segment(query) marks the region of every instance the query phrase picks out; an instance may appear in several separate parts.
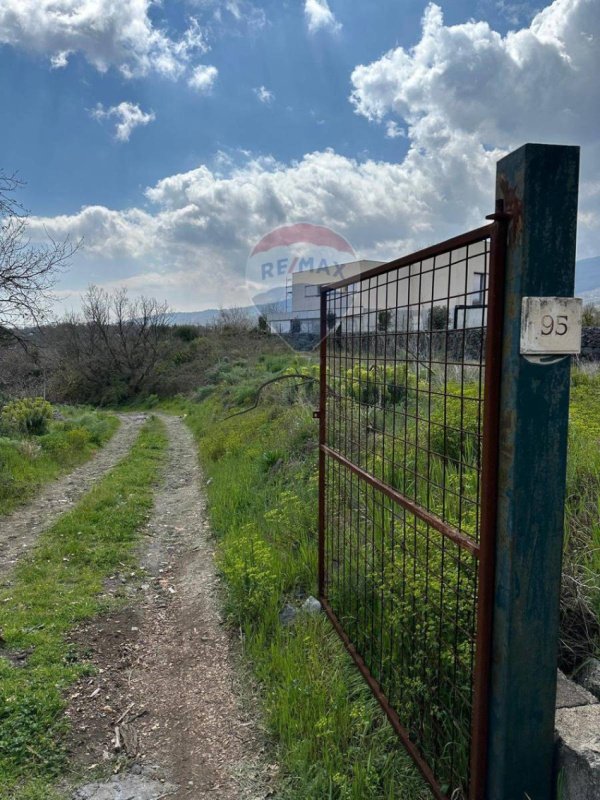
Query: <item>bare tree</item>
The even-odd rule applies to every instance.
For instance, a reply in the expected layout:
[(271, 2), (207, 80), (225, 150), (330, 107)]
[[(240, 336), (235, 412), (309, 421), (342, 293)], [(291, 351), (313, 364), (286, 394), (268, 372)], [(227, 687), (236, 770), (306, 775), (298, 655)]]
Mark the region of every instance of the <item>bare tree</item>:
[(68, 262), (80, 245), (69, 242), (68, 238), (61, 242), (54, 241), (49, 235), (47, 244), (33, 245), (28, 235), (28, 215), (14, 197), (14, 193), (23, 183), (14, 175), (8, 175), (0, 170), (0, 328), (18, 337), (16, 329), (25, 325), (38, 325), (47, 314), (51, 301), (50, 292), (60, 271)]
[(68, 374), (67, 379), (77, 384), (75, 393), (93, 402), (118, 402), (138, 395), (152, 378), (160, 356), (160, 350), (168, 317), (168, 306), (152, 298), (129, 299), (125, 289), (118, 289), (111, 293), (92, 285), (83, 298), (81, 319), (73, 316), (66, 323), (68, 335), (64, 344), (64, 363)]
[(215, 322), (215, 328), (221, 332), (237, 334), (243, 333), (247, 333), (256, 325), (246, 308), (236, 306), (227, 308), (220, 308), (218, 317)]

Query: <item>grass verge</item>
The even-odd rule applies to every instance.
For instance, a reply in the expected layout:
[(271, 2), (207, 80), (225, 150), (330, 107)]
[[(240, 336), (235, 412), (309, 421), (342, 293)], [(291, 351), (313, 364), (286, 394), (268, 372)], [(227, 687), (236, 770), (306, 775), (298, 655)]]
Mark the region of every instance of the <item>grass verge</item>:
[(40, 436), (0, 435), (0, 515), (8, 513), (25, 500), (34, 495), (42, 485), (54, 479), (84, 462), (112, 437), (119, 425), (119, 419), (111, 414), (73, 407), (60, 406), (56, 409), (61, 418), (51, 421), (47, 432)]
[[(90, 667), (84, 662), (79, 662), (65, 639), (66, 634), (80, 622), (106, 608), (100, 596), (104, 580), (117, 566), (133, 564), (137, 533), (151, 511), (153, 488), (163, 462), (167, 439), (163, 423), (152, 417), (145, 425), (127, 457), (93, 488), (73, 510), (65, 515), (41, 537), (36, 550), (16, 567), (9, 586), (0, 592), (0, 626), (4, 640), (0, 654), (0, 800), (46, 800), (52, 796), (52, 786), (57, 778), (64, 775), (66, 763), (62, 743), (66, 722), (63, 714), (66, 689)], [(10, 662), (10, 652), (29, 651), (25, 666), (17, 667)]]
[[(228, 585), (228, 615), (244, 630), (247, 652), (263, 688), (268, 722), (280, 745), (280, 757), (286, 776), (284, 795), (299, 800), (316, 798), (413, 800), (429, 796), (324, 619), (304, 618), (291, 629), (280, 626), (277, 615), (286, 601), (296, 602), (316, 589), (316, 428), (305, 392), (277, 387), (265, 393), (260, 406), (250, 414), (223, 421), (228, 412), (245, 406), (258, 385), (290, 364), (261, 358), (249, 368), (240, 364), (220, 376), (220, 385), (207, 388), (195, 403), (174, 402), (173, 407), (187, 410), (187, 420), (198, 441), (203, 462), (211, 481), (208, 489), (212, 524), (219, 538), (220, 566)], [(575, 369), (571, 405), (561, 646), (563, 666), (572, 668), (598, 651), (600, 548), (600, 446), (600, 376)]]
[(265, 393), (265, 404), (252, 413), (222, 422), (228, 406), (245, 405), (257, 385), (291, 362), (285, 363), (264, 357), (247, 369), (237, 366), (235, 383), (226, 373), (220, 385), (202, 403), (172, 402), (171, 409), (187, 412), (186, 420), (197, 440), (207, 476), (211, 479), (208, 489), (210, 518), (219, 542), (219, 564), (228, 588), (227, 610), (230, 620), (243, 630), (245, 650), (261, 686), (267, 723), (277, 743), (283, 778), (278, 797), (299, 800), (416, 800), (431, 797), (325, 617), (299, 616), (294, 626), (284, 627), (279, 623), (279, 612), (288, 599), (297, 604), (307, 595), (316, 593), (316, 473), (315, 424), (309, 403), (300, 402), (284, 388)]

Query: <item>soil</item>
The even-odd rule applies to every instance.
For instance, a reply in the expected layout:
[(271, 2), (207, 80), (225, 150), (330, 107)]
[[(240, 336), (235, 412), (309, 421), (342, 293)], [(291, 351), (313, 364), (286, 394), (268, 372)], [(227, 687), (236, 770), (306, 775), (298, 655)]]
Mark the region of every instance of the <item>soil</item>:
[(220, 615), (219, 581), (215, 571), (213, 546), (207, 520), (202, 478), (193, 437), (180, 418), (163, 416), (169, 435), (168, 462), (162, 483), (156, 490), (154, 513), (147, 527), (140, 550), (141, 571), (112, 577), (107, 584), (106, 593), (124, 595), (126, 606), (118, 611), (93, 620), (73, 635), (73, 650), (95, 666), (96, 674), (79, 682), (72, 690), (68, 712), (72, 725), (70, 756), (89, 776), (110, 772), (112, 777), (80, 787), (72, 797), (99, 800), (123, 798), (151, 800), (166, 796), (175, 800), (257, 800), (272, 796), (277, 767), (268, 763), (265, 737), (256, 714), (252, 687), (239, 662), (239, 642), (233, 639)]
[(143, 423), (147, 418), (145, 414), (127, 415), (120, 415), (121, 425), (108, 443), (87, 462), (69, 474), (45, 486), (34, 500), (18, 508), (9, 515), (0, 517), (0, 579), (4, 577), (22, 554), (30, 549), (41, 532), (49, 527), (64, 513), (72, 508), (86, 492), (128, 453)]

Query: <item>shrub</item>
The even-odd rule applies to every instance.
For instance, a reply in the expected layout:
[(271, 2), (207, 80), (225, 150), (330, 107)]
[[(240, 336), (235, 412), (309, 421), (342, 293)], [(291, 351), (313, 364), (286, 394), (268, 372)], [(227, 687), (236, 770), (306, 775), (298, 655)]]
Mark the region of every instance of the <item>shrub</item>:
[(20, 454), (30, 461), (36, 459), (39, 455), (41, 451), (41, 446), (35, 441), (29, 439), (19, 440), (17, 447)]
[(90, 442), (91, 438), (90, 432), (84, 428), (74, 428), (66, 433), (66, 448), (81, 452)]
[(49, 422), (52, 418), (53, 410), (51, 404), (43, 399), (44, 398), (22, 398), (8, 403), (2, 410), (0, 420), (2, 427), (7, 430), (28, 435), (42, 435), (47, 432)]
[[(368, 367), (358, 364), (346, 371), (346, 393), (354, 399), (364, 404), (371, 405), (406, 402), (417, 387), (417, 381), (415, 373), (402, 366), (385, 366), (380, 365)], [(427, 388), (423, 385), (419, 384), (418, 388)]]
[(102, 413), (97, 413), (89, 411), (68, 416), (63, 425), (63, 430), (85, 429), (89, 437), (89, 442), (96, 446), (101, 446), (109, 437), (113, 429), (110, 417)]
[(260, 536), (253, 525), (247, 524), (244, 528), (241, 536), (229, 545), (224, 547), (220, 562), (221, 569), (228, 583), (229, 607), (230, 613), (242, 624), (257, 624), (265, 612), (265, 606), (278, 604), (280, 592), (280, 579), (277, 575), (273, 555), (269, 547)]

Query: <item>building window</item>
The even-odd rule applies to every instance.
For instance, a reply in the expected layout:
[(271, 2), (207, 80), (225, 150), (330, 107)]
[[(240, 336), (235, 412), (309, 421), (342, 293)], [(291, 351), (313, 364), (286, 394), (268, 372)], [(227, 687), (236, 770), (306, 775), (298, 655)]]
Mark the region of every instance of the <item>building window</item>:
[(486, 284), (486, 274), (481, 272), (474, 272), (473, 289), (471, 305), (484, 305)]
[(305, 284), (305, 297), (316, 297), (320, 296), (320, 286), (317, 284)]

